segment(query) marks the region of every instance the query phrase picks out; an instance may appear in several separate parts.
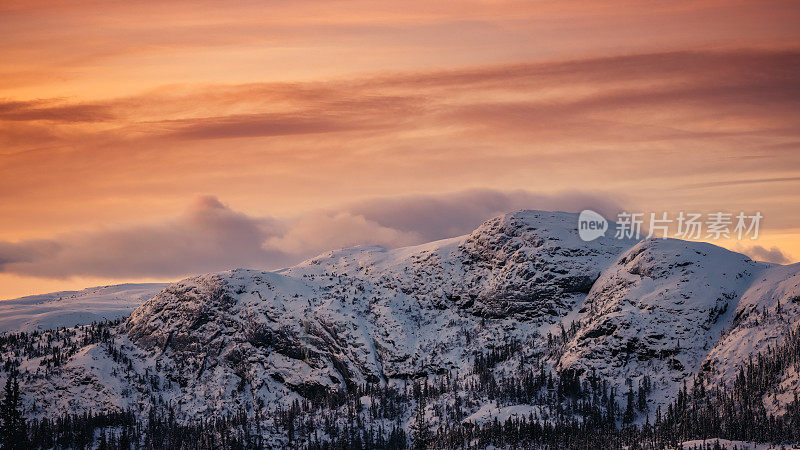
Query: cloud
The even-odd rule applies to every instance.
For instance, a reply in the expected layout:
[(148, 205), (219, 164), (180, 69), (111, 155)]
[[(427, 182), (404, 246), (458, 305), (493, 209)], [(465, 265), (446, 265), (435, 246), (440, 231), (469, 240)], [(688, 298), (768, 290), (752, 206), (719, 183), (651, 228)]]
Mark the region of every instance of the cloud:
[(25, 101), (0, 101), (0, 121), (44, 121), (67, 122), (100, 122), (110, 120), (114, 118), (107, 105), (99, 104), (79, 104), (59, 103), (58, 99), (51, 99), (47, 100)]
[(565, 192), (554, 195), (538, 194), (522, 190), (508, 192), (488, 189), (473, 189), (448, 194), (432, 195), (419, 195), (372, 199), (354, 203), (346, 206), (345, 210), (350, 214), (361, 216), (382, 226), (418, 235), (421, 243), (466, 234), (473, 230), (488, 218), (512, 211), (523, 209), (534, 209), (578, 212), (584, 209), (593, 209), (608, 217), (615, 217), (620, 208), (618, 201), (606, 195), (577, 192)]
[[(392, 246), (467, 233), (487, 217), (517, 208), (572, 209), (582, 203), (599, 203), (594, 209), (612, 218), (614, 206), (584, 195), (546, 197), (533, 192), (572, 189), (625, 193), (654, 210), (693, 209), (759, 210), (770, 217), (771, 226), (789, 228), (798, 202), (794, 192), (800, 153), (786, 150), (800, 140), (799, 51), (745, 49), (724, 51), (674, 51), (468, 67), (459, 69), (380, 73), (317, 81), (168, 86), (121, 98), (90, 102), (53, 99), (0, 103), (0, 226), (7, 236), (22, 235), (30, 224), (43, 228), (48, 220), (68, 230), (85, 226), (86, 218), (136, 221), (126, 206), (165, 208), (196, 192), (213, 192), (254, 208), (275, 208), (290, 212), (348, 201), (343, 207), (289, 219), (241, 217), (205, 205), (204, 214), (219, 215), (253, 228), (245, 234), (226, 236), (189, 212), (169, 222), (55, 236), (43, 242), (6, 242), (0, 248), (4, 270), (58, 276), (73, 274), (180, 274), (239, 265), (275, 267), (335, 246), (350, 245), (359, 234), (374, 236), (374, 243)], [(475, 186), (498, 186), (506, 191), (463, 191), (449, 194), (388, 197), (352, 202), (368, 193), (445, 192)], [(163, 263), (140, 252), (141, 247), (155, 254), (166, 249), (179, 256)], [(716, 187), (703, 196), (689, 196), (674, 187)], [(242, 245), (230, 260), (216, 253)], [(114, 261), (127, 251), (132, 255), (126, 265)], [(94, 256), (82, 248), (108, 249)], [(117, 205), (114, 214), (103, 215), (109, 204)], [(312, 234), (315, 223), (329, 225)]]
[(768, 249), (759, 245), (747, 247), (742, 247), (737, 250), (749, 256), (754, 260), (770, 262), (781, 264), (785, 264), (791, 262), (792, 259), (778, 248), (774, 246)]
[[(408, 130), (448, 127), (468, 128), (485, 138), (487, 129), (500, 136), (510, 132), (550, 139), (563, 138), (581, 130), (588, 138), (671, 139), (724, 136), (773, 130), (796, 136), (795, 122), (800, 99), (796, 76), (800, 69), (800, 52), (793, 50), (734, 50), (726, 51), (673, 51), (555, 61), (482, 66), (464, 69), (364, 76), (327, 82), (257, 83), (153, 90), (144, 94), (92, 103), (69, 103), (61, 99), (0, 102), (0, 121), (114, 122), (122, 126), (114, 132), (142, 138), (166, 137), (186, 140), (305, 135), (378, 128)], [(630, 121), (626, 114), (646, 111), (659, 119), (647, 124)], [(710, 127), (712, 120), (730, 122), (734, 127)], [(658, 117), (668, 112), (666, 121)]]
[(224, 116), (164, 122), (159, 125), (170, 130), (165, 135), (172, 138), (197, 139), (216, 139), (302, 135), (308, 135), (346, 131), (375, 129), (398, 126), (398, 119), (390, 120), (387, 114), (388, 110), (407, 115), (413, 111), (409, 107), (397, 112), (397, 105), (390, 105), (392, 99), (385, 99), (385, 105), (381, 105), (378, 112), (373, 106), (372, 111), (378, 114), (371, 115), (360, 105), (351, 105), (351, 109), (341, 109), (329, 105), (323, 110), (313, 110), (282, 113), (270, 113)]
[(361, 215), (355, 215), (344, 212), (336, 213), (323, 213), (319, 212), (307, 215), (290, 223), (289, 231), (282, 236), (270, 238), (265, 244), (265, 248), (273, 248), (289, 254), (304, 255), (318, 254), (322, 251), (359, 245), (369, 245), (373, 244), (391, 248), (412, 245), (422, 241), (418, 233), (411, 231), (403, 231), (382, 225)]
[(43, 259), (59, 251), (60, 247), (58, 243), (54, 241), (44, 240), (30, 240), (19, 243), (5, 242), (0, 242), (0, 271), (5, 271), (6, 266), (17, 263), (32, 263)]
[(750, 179), (729, 180), (699, 183), (686, 186), (688, 188), (722, 187), (731, 186), (756, 184), (769, 183), (775, 183), (796, 182), (800, 181), (800, 177), (778, 177), (774, 178)]
[[(185, 120), (168, 135), (190, 139), (327, 133), (376, 127), (403, 132), (432, 129), (461, 130), (483, 141), (537, 138), (540, 142), (569, 140), (646, 141), (701, 139), (761, 134), (767, 131), (798, 135), (794, 122), (800, 101), (796, 75), (800, 70), (800, 52), (739, 50), (723, 52), (666, 52), (537, 63), (499, 65), (457, 70), (375, 76), (327, 83), (268, 83), (229, 87), (214, 98), (224, 110), (243, 103), (281, 102), (288, 112), (253, 115), (231, 115)], [(713, 121), (736, 124), (732, 127), (711, 126)], [(642, 122), (649, 115), (656, 120)]]
[(199, 197), (179, 216), (163, 222), (58, 235), (50, 239), (0, 243), (0, 272), (29, 276), (64, 278), (75, 276), (92, 276), (118, 278), (155, 277), (166, 278), (238, 267), (275, 268), (290, 265), (328, 250), (363, 244), (373, 244), (391, 248), (423, 243), (432, 240), (466, 234), (490, 217), (518, 209), (549, 209), (575, 211), (588, 207), (610, 214), (619, 209), (615, 202), (600, 195), (575, 192), (551, 195), (544, 195), (521, 191), (507, 192), (484, 189), (438, 195), (377, 198), (350, 204), (336, 210), (317, 211), (293, 218), (281, 219), (250, 216), (233, 210), (212, 196)]
[(124, 277), (154, 276), (168, 277), (190, 273), (217, 270), (225, 267), (262, 265), (284, 257), (279, 252), (261, 249), (262, 242), (280, 230), (279, 224), (269, 219), (255, 218), (233, 211), (213, 197), (199, 197), (180, 217), (160, 223), (70, 233), (56, 236), (49, 240), (25, 241), (16, 243), (4, 242), (0, 244), (0, 259), (3, 271), (23, 275), (63, 278), (78, 275), (87, 276)]

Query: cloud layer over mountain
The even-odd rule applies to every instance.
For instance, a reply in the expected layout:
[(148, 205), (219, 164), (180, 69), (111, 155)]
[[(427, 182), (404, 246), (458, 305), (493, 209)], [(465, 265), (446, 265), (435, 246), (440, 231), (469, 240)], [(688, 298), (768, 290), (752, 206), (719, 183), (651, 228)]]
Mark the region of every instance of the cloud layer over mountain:
[(180, 215), (165, 221), (61, 234), (48, 239), (0, 242), (0, 269), (7, 273), (43, 277), (98, 276), (119, 278), (152, 277), (173, 277), (236, 267), (275, 268), (292, 264), (327, 250), (363, 244), (374, 244), (390, 247), (413, 245), (468, 233), (489, 217), (517, 209), (556, 209), (575, 211), (590, 207), (611, 215), (619, 209), (617, 204), (598, 195), (577, 192), (554, 195), (541, 195), (523, 191), (470, 190), (450, 194), (371, 199), (350, 204), (338, 209), (316, 211), (293, 218), (254, 217), (233, 210), (214, 196), (200, 196)]

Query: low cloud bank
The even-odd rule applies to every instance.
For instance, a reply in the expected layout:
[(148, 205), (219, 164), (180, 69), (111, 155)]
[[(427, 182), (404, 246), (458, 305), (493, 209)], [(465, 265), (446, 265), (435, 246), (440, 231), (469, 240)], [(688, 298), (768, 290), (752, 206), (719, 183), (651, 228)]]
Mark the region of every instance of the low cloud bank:
[(161, 222), (62, 234), (51, 238), (14, 242), (0, 241), (0, 273), (53, 278), (68, 278), (74, 276), (90, 276), (120, 278), (153, 277), (179, 277), (189, 274), (223, 270), (236, 267), (277, 268), (290, 265), (328, 250), (362, 244), (376, 244), (391, 248), (422, 243), (468, 233), (487, 219), (506, 212), (521, 209), (561, 210), (576, 212), (588, 207), (611, 217), (620, 209), (617, 203), (597, 194), (575, 192), (545, 195), (522, 191), (507, 192), (483, 189), (436, 195), (422, 195), (372, 199), (350, 204), (335, 210), (318, 211), (293, 218), (256, 217), (235, 211), (213, 196), (204, 196), (197, 199), (179, 216)]

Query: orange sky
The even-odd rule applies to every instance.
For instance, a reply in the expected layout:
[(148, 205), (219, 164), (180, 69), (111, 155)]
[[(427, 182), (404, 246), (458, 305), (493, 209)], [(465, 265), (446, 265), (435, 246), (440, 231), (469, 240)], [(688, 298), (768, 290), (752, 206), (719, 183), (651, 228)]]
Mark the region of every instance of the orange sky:
[[(70, 2), (4, 1), (0, 12), (0, 298), (128, 280), (172, 280), (195, 271), (223, 269), (232, 265), (278, 266), (331, 246), (371, 243), (402, 245), (463, 230), (479, 216), (511, 207), (560, 207), (556, 200), (577, 195), (640, 211), (761, 211), (765, 217), (759, 242), (722, 243), (761, 258), (750, 246), (776, 247), (788, 262), (800, 258), (800, 9), (796, 1), (560, 1), (377, 2), (302, 0), (261, 2)], [(421, 213), (414, 224), (402, 224), (375, 206), (382, 203), (410, 209), (441, 203), (474, 212), (465, 218), (454, 213), (436, 230), (420, 231), (432, 218)], [(189, 258), (205, 264), (183, 264)]]

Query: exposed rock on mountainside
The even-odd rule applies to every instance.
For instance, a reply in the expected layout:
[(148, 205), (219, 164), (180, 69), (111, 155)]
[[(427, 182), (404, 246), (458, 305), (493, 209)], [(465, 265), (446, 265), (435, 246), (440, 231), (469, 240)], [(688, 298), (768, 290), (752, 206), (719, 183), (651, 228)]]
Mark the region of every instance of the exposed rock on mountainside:
[(631, 246), (635, 242), (605, 238), (590, 242), (582, 242), (578, 236), (575, 215), (559, 213), (523, 212), (489, 220), (464, 240), (460, 247), (464, 255), (460, 263), (465, 266), (466, 288), (462, 295), (476, 296), (476, 311), (490, 317), (503, 317), (513, 313), (521, 313), (528, 317), (549, 319), (561, 316), (571, 310), (577, 300), (588, 292), (603, 269), (609, 266), (621, 251)]

